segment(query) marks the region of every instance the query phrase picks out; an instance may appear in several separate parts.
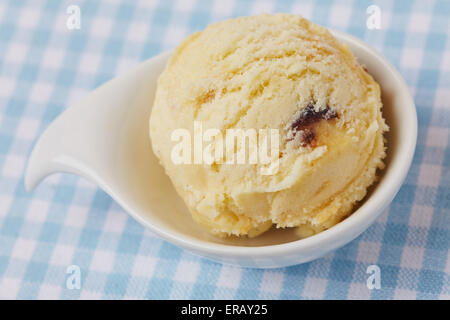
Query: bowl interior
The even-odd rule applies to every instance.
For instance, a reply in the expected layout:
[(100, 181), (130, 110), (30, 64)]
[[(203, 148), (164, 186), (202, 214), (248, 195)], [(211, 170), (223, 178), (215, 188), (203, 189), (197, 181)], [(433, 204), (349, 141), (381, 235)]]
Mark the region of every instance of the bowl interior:
[[(134, 208), (143, 223), (170, 237), (172, 235), (181, 235), (187, 241), (192, 240), (234, 246), (242, 246), (255, 247), (276, 245), (299, 240), (292, 229), (272, 229), (260, 236), (252, 239), (244, 238), (228, 238), (224, 239), (212, 236), (193, 221), (189, 212), (183, 201), (177, 194), (159, 161), (153, 154), (148, 136), (148, 120), (156, 86), (153, 80), (145, 89), (140, 91), (130, 107), (131, 112), (127, 115), (123, 129), (126, 134), (128, 143), (123, 144), (117, 164), (121, 168), (123, 185), (123, 190), (127, 190), (128, 196), (133, 198)], [(413, 139), (411, 132), (413, 117), (405, 117), (403, 107), (411, 103), (408, 92), (406, 92), (401, 78), (393, 76), (391, 66), (382, 58), (358, 40), (341, 33), (334, 34), (341, 41), (348, 44), (360, 63), (364, 64), (382, 88), (383, 114), (390, 128), (389, 132), (386, 136), (388, 143), (386, 167), (380, 174), (380, 181), (371, 187), (368, 194), (355, 210), (353, 215), (359, 214), (367, 199), (375, 194), (394, 178), (394, 172), (405, 160), (398, 158), (398, 154), (410, 152), (405, 139)]]

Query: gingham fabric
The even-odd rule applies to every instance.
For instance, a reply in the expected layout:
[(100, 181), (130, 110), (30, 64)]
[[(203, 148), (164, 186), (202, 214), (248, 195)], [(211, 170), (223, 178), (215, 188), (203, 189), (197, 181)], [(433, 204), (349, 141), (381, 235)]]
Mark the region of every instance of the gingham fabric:
[[(233, 1), (169, 0), (113, 1), (40, 1), (0, 0), (0, 297), (10, 299), (282, 299), (450, 299), (450, 259), (449, 250), (450, 216), (450, 40), (449, 36), (450, 0), (418, 1)], [(187, 35), (215, 21), (261, 12), (281, 12), (298, 13), (321, 25), (352, 34), (366, 41), (388, 58), (403, 75), (415, 99), (419, 121), (417, 150), (407, 179), (392, 204), (370, 228), (354, 241), (339, 250), (313, 262), (288, 268), (268, 270), (244, 269), (219, 264), (193, 255), (160, 239), (135, 221), (102, 190), (81, 178), (60, 174), (47, 178), (32, 194), (25, 191), (23, 178), (24, 168), (34, 142), (53, 119), (75, 101), (106, 81), (166, 49), (172, 48)], [(377, 4), (381, 10), (381, 30), (366, 28), (368, 5)], [(369, 265), (377, 265), (381, 272), (381, 288), (370, 290), (367, 285)], [(69, 5), (78, 5), (81, 15), (81, 29), (67, 28)], [(80, 288), (68, 285), (70, 265), (78, 266), (80, 271)]]

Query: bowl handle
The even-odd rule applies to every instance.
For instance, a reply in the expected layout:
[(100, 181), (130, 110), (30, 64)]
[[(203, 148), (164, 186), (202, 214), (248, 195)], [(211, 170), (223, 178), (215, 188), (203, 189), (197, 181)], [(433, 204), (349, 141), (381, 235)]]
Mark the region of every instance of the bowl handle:
[(149, 108), (158, 76), (164, 68), (171, 52), (166, 52), (141, 64), (129, 72), (110, 81), (95, 90), (76, 105), (67, 109), (64, 113), (54, 120), (38, 140), (30, 156), (25, 173), (25, 186), (28, 191), (32, 191), (41, 180), (52, 173), (65, 172), (80, 175), (104, 187), (110, 186), (117, 169), (116, 160), (121, 151), (119, 146), (129, 144), (123, 139), (129, 139), (127, 119), (141, 117)]
[(25, 174), (25, 186), (27, 191), (31, 191), (36, 187), (39, 182), (52, 173), (61, 172), (76, 173), (68, 161), (64, 161), (68, 156), (65, 151), (63, 138), (65, 131), (64, 129), (67, 119), (64, 113), (51, 123), (51, 124), (44, 132), (35, 145), (29, 158)]

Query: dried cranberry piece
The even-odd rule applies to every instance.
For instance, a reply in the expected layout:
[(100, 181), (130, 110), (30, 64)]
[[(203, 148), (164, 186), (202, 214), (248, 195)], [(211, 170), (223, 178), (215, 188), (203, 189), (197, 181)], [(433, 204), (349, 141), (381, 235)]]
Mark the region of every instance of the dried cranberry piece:
[(328, 120), (333, 119), (338, 117), (337, 113), (333, 110), (332, 110), (327, 106), (326, 108), (316, 111), (313, 104), (309, 104), (300, 114), (298, 118), (292, 123), (291, 127), (294, 131), (298, 131), (304, 128), (322, 120)]
[(329, 120), (333, 119), (338, 118), (338, 114), (327, 106), (323, 109), (316, 111), (313, 104), (308, 104), (306, 108), (302, 110), (302, 111), (298, 117), (291, 125), (291, 129), (293, 130), (294, 136), (301, 131), (300, 142), (302, 146), (312, 145), (316, 137), (316, 133), (313, 125), (322, 120)]

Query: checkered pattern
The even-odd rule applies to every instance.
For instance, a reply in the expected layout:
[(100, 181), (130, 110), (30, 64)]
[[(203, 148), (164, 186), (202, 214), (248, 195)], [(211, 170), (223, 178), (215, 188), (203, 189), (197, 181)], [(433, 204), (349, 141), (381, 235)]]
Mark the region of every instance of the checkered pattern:
[[(450, 299), (450, 264), (449, 243), (450, 221), (450, 45), (449, 34), (450, 0), (421, 1), (356, 1), (334, 0), (311, 1), (173, 0), (109, 1), (1, 0), (0, 8), (0, 298), (48, 298), (52, 299), (191, 298), (344, 299), (410, 299)], [(284, 12), (299, 13), (319, 24), (355, 35), (379, 50), (401, 71), (415, 98), (419, 119), (419, 132), (417, 149), (411, 169), (404, 185), (387, 211), (359, 238), (339, 250), (311, 263), (275, 270), (240, 269), (201, 259), (160, 239), (133, 220), (100, 189), (80, 178), (68, 175), (55, 175), (47, 179), (31, 194), (24, 190), (23, 171), (33, 143), (54, 118), (68, 106), (94, 88), (142, 61), (176, 45), (182, 38), (214, 21), (261, 12)], [(381, 8), (381, 30), (366, 29), (367, 7), (374, 3)], [(369, 290), (366, 285), (368, 265), (377, 264), (381, 270), (381, 290)], [(70, 30), (66, 27), (68, 6), (74, 4), (81, 8), (81, 30)], [(81, 271), (81, 289), (67, 289), (66, 282), (70, 276), (66, 272), (69, 265), (78, 265)]]

